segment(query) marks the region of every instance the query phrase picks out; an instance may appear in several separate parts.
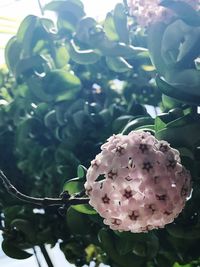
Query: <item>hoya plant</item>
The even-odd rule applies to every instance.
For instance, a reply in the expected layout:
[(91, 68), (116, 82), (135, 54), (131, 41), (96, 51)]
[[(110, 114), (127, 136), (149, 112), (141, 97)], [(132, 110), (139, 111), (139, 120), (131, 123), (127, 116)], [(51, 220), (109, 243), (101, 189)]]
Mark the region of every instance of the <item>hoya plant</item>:
[[(198, 113), (200, 102), (200, 73), (199, 66), (200, 12), (199, 1), (185, 0), (142, 0), (134, 0), (119, 2), (100, 22), (86, 15), (81, 0), (55, 0), (42, 7), (44, 16), (29, 15), (22, 22), (15, 36), (10, 39), (5, 50), (5, 58), (8, 70), (0, 70), (0, 175), (1, 181), (0, 194), (1, 214), (0, 227), (3, 237), (2, 248), (6, 255), (19, 260), (31, 257), (35, 252), (35, 247), (39, 247), (44, 256), (49, 267), (54, 267), (44, 245), (54, 247), (57, 243), (68, 261), (78, 267), (94, 262), (97, 267), (102, 263), (114, 267), (197, 267), (200, 263), (199, 243), (200, 239), (200, 149), (200, 117)], [(46, 16), (46, 11), (52, 11), (56, 16)]]

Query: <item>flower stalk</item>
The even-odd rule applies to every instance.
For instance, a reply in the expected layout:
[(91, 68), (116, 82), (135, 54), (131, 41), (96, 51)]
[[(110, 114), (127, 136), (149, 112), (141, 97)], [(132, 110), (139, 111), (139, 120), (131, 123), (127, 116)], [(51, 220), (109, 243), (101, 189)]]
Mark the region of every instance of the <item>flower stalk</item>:
[(22, 201), (26, 202), (40, 206), (44, 207), (51, 206), (60, 206), (67, 205), (68, 207), (72, 205), (74, 205), (87, 204), (89, 201), (89, 199), (81, 196), (80, 194), (73, 195), (65, 194), (61, 194), (61, 196), (57, 198), (47, 198), (49, 197), (41, 198), (37, 198), (26, 195), (17, 190), (14, 186), (2, 171), (0, 171), (0, 177), (2, 181), (3, 186), (5, 187), (8, 192), (8, 193), (21, 200)]

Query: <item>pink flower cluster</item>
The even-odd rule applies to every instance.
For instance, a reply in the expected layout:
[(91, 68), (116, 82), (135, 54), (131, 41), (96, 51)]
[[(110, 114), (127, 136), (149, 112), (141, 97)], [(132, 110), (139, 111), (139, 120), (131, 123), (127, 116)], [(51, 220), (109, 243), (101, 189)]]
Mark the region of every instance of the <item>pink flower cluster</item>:
[(179, 154), (177, 150), (170, 147), (169, 143), (163, 141), (159, 141), (148, 132), (138, 131), (133, 131), (126, 135), (114, 135), (107, 140), (109, 141), (102, 145), (102, 152), (92, 161), (87, 173), (87, 180), (85, 184), (86, 192), (90, 199), (89, 203), (104, 219), (104, 223), (114, 230), (137, 232), (145, 232), (157, 228), (161, 228), (174, 220), (182, 210), (191, 192), (191, 180), (189, 172), (181, 165)]
[[(157, 21), (169, 22), (169, 21), (173, 15), (173, 12), (170, 10), (159, 5), (163, 1), (161, 0), (128, 0), (129, 11), (132, 16), (136, 18), (138, 24), (144, 27), (152, 24), (156, 22)], [(195, 10), (199, 10), (200, 9), (200, 5), (199, 0), (179, 0), (186, 3), (192, 6)], [(174, 0), (175, 3), (178, 0)]]

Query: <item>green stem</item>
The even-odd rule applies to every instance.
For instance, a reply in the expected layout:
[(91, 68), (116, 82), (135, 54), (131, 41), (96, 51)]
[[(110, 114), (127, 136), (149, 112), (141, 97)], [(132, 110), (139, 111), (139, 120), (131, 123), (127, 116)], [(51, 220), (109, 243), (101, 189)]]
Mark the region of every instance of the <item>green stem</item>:
[(43, 255), (45, 259), (48, 266), (49, 267), (54, 267), (52, 262), (50, 258), (46, 249), (45, 245), (40, 245), (40, 248)]
[(55, 198), (46, 198), (48, 197), (42, 198), (37, 198), (26, 195), (17, 190), (11, 183), (10, 181), (0, 169), (0, 180), (2, 180), (2, 182), (7, 191), (12, 195), (21, 200), (27, 202), (37, 205), (45, 207), (50, 206), (58, 206), (67, 205), (68, 207), (72, 205), (86, 204), (89, 202), (89, 198), (79, 197), (79, 195), (70, 196), (70, 194), (68, 198), (61, 198), (63, 197)]

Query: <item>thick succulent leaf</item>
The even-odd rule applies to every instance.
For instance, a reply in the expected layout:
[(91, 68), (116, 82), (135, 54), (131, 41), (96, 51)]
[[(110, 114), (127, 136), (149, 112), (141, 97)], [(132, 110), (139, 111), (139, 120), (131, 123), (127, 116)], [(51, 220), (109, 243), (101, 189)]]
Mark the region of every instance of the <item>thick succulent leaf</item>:
[(132, 131), (141, 126), (143, 126), (147, 125), (152, 124), (154, 123), (154, 119), (150, 117), (141, 117), (137, 118), (129, 122), (128, 123), (124, 128), (122, 132), (123, 134), (127, 134)]
[(102, 245), (106, 252), (112, 259), (115, 262), (120, 266), (123, 267), (131, 266), (133, 262), (135, 267), (140, 267), (144, 263), (144, 259), (138, 256), (133, 254), (134, 253), (129, 253), (125, 255), (120, 255), (117, 250), (116, 248), (117, 242), (119, 240), (116, 240), (110, 230), (102, 229), (99, 232), (98, 237), (100, 241), (101, 245)]
[(80, 178), (84, 178), (86, 176), (87, 170), (83, 165), (79, 165), (77, 169), (77, 176)]
[(179, 225), (173, 224), (169, 224), (171, 225), (166, 226), (166, 229), (170, 235), (174, 236), (175, 238), (179, 238), (188, 240), (193, 239), (199, 239), (200, 237), (200, 226), (186, 226), (186, 227)]
[(44, 74), (48, 68), (48, 63), (43, 57), (39, 55), (35, 55), (24, 59), (21, 59), (16, 65), (14, 74), (15, 74), (16, 79), (20, 78), (20, 76), (25, 75), (26, 77), (27, 78), (35, 73), (42, 73)]
[(194, 95), (200, 95), (199, 89), (200, 79), (200, 71), (199, 71), (195, 69), (190, 68), (182, 70), (175, 71), (177, 70), (169, 71), (167, 76), (166, 79), (172, 86), (179, 88), (184, 92), (187, 92)]
[(11, 222), (11, 226), (24, 233), (29, 241), (32, 242), (32, 241), (34, 242), (35, 237), (35, 233), (34, 229), (35, 230), (33, 226), (29, 221), (22, 219), (15, 219)]
[(3, 240), (2, 245), (2, 249), (6, 255), (12, 258), (22, 260), (22, 259), (26, 259), (32, 256), (33, 255), (25, 251), (20, 249), (16, 246), (11, 241)]
[(112, 71), (116, 72), (121, 73), (129, 71), (133, 68), (123, 57), (106, 57), (106, 62), (108, 66)]
[(20, 26), (17, 33), (17, 40), (21, 43), (23, 43), (23, 41), (29, 39), (28, 37), (29, 33), (31, 35), (38, 21), (38, 17), (33, 15), (30, 15), (28, 16), (24, 19), (20, 25)]
[(163, 6), (171, 9), (176, 12), (178, 16), (190, 25), (195, 26), (200, 26), (200, 16), (198, 12), (193, 9), (190, 5), (182, 1), (175, 1), (165, 0), (161, 2), (162, 7)]
[(116, 31), (114, 20), (113, 14), (110, 12), (108, 12), (105, 19), (104, 23), (103, 27), (104, 25), (104, 30), (108, 39), (112, 41), (119, 41), (119, 37)]
[(165, 109), (169, 110), (173, 108), (181, 106), (181, 102), (177, 100), (172, 97), (170, 97), (164, 94), (162, 94), (162, 103)]
[(159, 250), (159, 240), (157, 236), (153, 233), (140, 233), (139, 235), (134, 233), (126, 232), (118, 232), (116, 231), (115, 233), (118, 237), (116, 243), (116, 247), (118, 251), (121, 255), (124, 255), (130, 252), (132, 252), (136, 255), (140, 257), (142, 257), (150, 259), (155, 257)]
[(33, 35), (36, 29), (39, 24), (39, 19), (38, 17), (33, 15), (29, 15), (21, 23), (17, 33), (17, 39), (19, 43), (21, 43), (23, 50), (23, 56), (30, 56), (32, 51), (32, 41)]
[(49, 111), (45, 116), (44, 119), (44, 123), (46, 127), (50, 129), (54, 129), (56, 127), (57, 123), (56, 113), (55, 110), (53, 110)]
[[(156, 138), (160, 140), (165, 140), (169, 142), (172, 146), (176, 147), (180, 147), (184, 145), (186, 147), (190, 149), (194, 149), (195, 145), (199, 142), (200, 138), (200, 134), (199, 136), (200, 130), (200, 126), (199, 119), (197, 119), (195, 123), (195, 121), (191, 121), (184, 124), (184, 125), (171, 127), (165, 128), (161, 130), (156, 133)], [(187, 137), (190, 136), (190, 138)]]
[(79, 234), (84, 235), (89, 234), (91, 230), (90, 227), (89, 223), (88, 216), (79, 212), (75, 210), (71, 207), (70, 207), (67, 212), (67, 214), (66, 218), (67, 224), (69, 228), (73, 234)]
[(147, 51), (147, 49), (140, 47), (135, 47), (131, 45), (127, 45), (123, 43), (113, 42), (109, 40), (105, 40), (105, 38), (102, 42), (97, 45), (97, 46), (103, 54), (104, 56), (113, 57), (123, 57), (127, 59), (132, 58), (139, 56), (139, 54)]
[(122, 131), (122, 130), (126, 125), (129, 122), (133, 120), (134, 116), (128, 115), (124, 115), (119, 117), (115, 120), (114, 121), (112, 125), (113, 129), (114, 134), (115, 133), (118, 133)]
[(172, 67), (172, 66), (189, 68), (193, 61), (199, 54), (200, 49), (198, 44), (200, 36), (200, 28), (194, 28), (190, 26), (183, 21), (179, 19), (168, 25), (163, 34), (161, 46), (161, 55), (166, 65)]
[[(164, 23), (160, 22), (154, 24), (149, 28), (148, 35), (148, 48), (150, 53), (150, 57), (153, 64), (156, 68), (157, 71), (160, 75), (165, 76), (165, 63), (163, 59), (161, 54), (161, 50), (163, 34), (166, 28), (166, 26)], [(156, 39), (156, 43), (155, 41)]]
[(194, 91), (198, 94), (191, 94), (189, 89), (188, 91), (186, 87), (184, 91), (183, 89), (185, 88), (177, 88), (175, 85), (173, 86), (169, 84), (162, 78), (158, 76), (156, 78), (156, 82), (158, 87), (161, 91), (162, 93), (166, 95), (174, 98), (180, 101), (192, 104), (198, 105), (200, 102), (200, 97), (196, 87), (196, 90)]
[(122, 4), (120, 3), (116, 5), (114, 11), (114, 23), (116, 30), (117, 33), (119, 37), (119, 40), (124, 43), (128, 43), (129, 41), (129, 34), (127, 25), (127, 16), (125, 12), (125, 6)]
[(62, 92), (66, 93), (65, 100), (69, 99), (73, 99), (80, 90), (81, 86), (81, 83), (79, 78), (75, 75), (70, 72), (62, 70), (54, 70), (52, 71), (47, 73), (43, 80), (44, 90), (47, 94), (57, 95)]
[(95, 19), (91, 17), (83, 17), (79, 22), (76, 29), (76, 38), (82, 42), (87, 44), (90, 43), (91, 35), (91, 30), (95, 29), (97, 23)]
[(18, 42), (16, 37), (12, 37), (7, 44), (5, 50), (5, 57), (6, 63), (11, 72), (14, 73), (17, 64), (20, 59), (21, 49), (22, 51), (22, 45)]
[(53, 11), (59, 13), (57, 14), (68, 12), (72, 13), (75, 17), (79, 19), (85, 15), (81, 1), (75, 0), (77, 1), (71, 0), (67, 0), (69, 1), (54, 1), (47, 4), (44, 8), (44, 10), (48, 10)]
[(165, 128), (166, 128), (166, 123), (164, 122), (163, 121), (160, 117), (157, 116), (155, 119), (155, 130), (156, 132)]
[(44, 91), (43, 83), (40, 77), (34, 76), (30, 77), (26, 80), (26, 82), (27, 84), (31, 94), (33, 96), (37, 99), (41, 101), (41, 100), (45, 102), (49, 102), (53, 101), (54, 97), (54, 96), (49, 94)]
[(83, 205), (76, 205), (72, 206), (72, 208), (79, 212), (84, 214), (93, 215), (97, 214), (97, 213), (90, 205), (86, 204), (81, 204)]
[(71, 56), (68, 51), (66, 47), (65, 46), (61, 46), (55, 49), (55, 61), (57, 68), (64, 68), (62, 67), (66, 66), (70, 59), (70, 55)]
[(83, 179), (78, 178), (74, 178), (72, 179), (71, 179), (66, 182), (65, 183), (63, 187), (63, 191), (68, 191), (70, 195), (71, 194), (78, 193), (82, 191), (84, 188), (84, 183)]
[(87, 65), (88, 64), (93, 64), (100, 60), (101, 56), (101, 55), (98, 51), (91, 49), (85, 50), (81, 50), (77, 49), (77, 48), (74, 42), (72, 40), (69, 45), (69, 51), (71, 59), (75, 62), (79, 64)]

